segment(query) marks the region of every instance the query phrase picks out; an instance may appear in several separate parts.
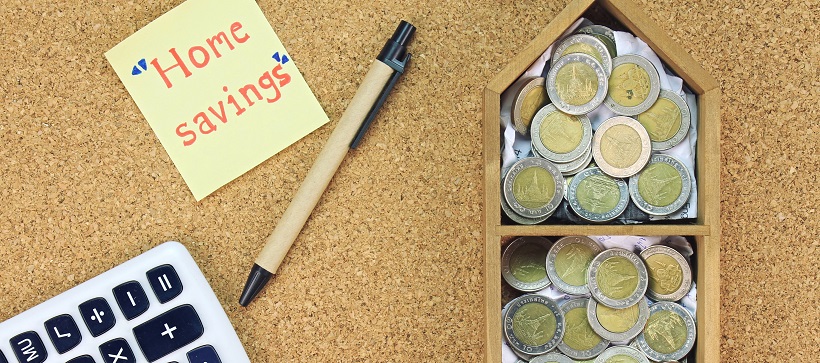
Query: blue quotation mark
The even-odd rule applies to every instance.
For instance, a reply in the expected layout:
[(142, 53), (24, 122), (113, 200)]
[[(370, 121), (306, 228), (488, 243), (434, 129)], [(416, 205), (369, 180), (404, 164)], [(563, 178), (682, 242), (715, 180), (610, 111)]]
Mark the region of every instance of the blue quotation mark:
[(290, 60), (287, 55), (283, 54), (282, 53), (281, 59), (279, 52), (277, 52), (273, 54), (272, 58), (278, 62), (280, 62), (283, 64), (285, 64)]
[(145, 71), (147, 70), (147, 64), (146, 59), (143, 58), (133, 67), (132, 71), (132, 75), (139, 75)]

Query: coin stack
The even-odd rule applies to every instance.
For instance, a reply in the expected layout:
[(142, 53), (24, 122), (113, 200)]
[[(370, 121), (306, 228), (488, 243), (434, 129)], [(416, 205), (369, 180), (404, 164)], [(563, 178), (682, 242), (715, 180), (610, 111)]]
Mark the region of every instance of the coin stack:
[[(633, 54), (617, 55), (613, 30), (600, 25), (591, 25), (580, 29), (557, 44), (552, 55), (553, 61), (545, 78), (535, 77), (523, 78), (512, 86), (517, 96), (512, 112), (516, 130), (531, 137), (533, 158), (548, 161), (540, 164), (528, 159), (527, 165), (539, 165), (541, 178), (533, 178), (534, 172), (525, 173), (526, 178), (517, 177), (522, 160), (511, 168), (503, 182), (502, 208), (508, 217), (518, 224), (538, 224), (549, 218), (558, 206), (550, 199), (565, 191), (551, 188), (559, 179), (566, 186), (565, 197), (570, 210), (587, 222), (600, 223), (616, 220), (626, 209), (630, 201), (642, 211), (651, 215), (669, 215), (681, 209), (689, 199), (693, 181), (686, 166), (672, 156), (656, 153), (678, 145), (688, 134), (691, 122), (689, 108), (684, 99), (675, 93), (660, 89), (659, 73), (654, 64), (642, 56)], [(617, 115), (601, 123), (594, 132), (588, 114), (603, 105)], [(542, 207), (535, 212), (520, 202), (537, 196)], [(520, 189), (510, 189), (518, 178)], [(546, 92), (537, 91), (542, 84)]]
[[(654, 245), (637, 254), (622, 248), (603, 249), (594, 239), (583, 236), (569, 236), (558, 239), (555, 243), (544, 237), (518, 237), (505, 248), (502, 257), (502, 278), (513, 288), (526, 294), (511, 299), (502, 312), (504, 338), (515, 354), (526, 362), (572, 362), (578, 360), (593, 360), (597, 363), (628, 361), (633, 362), (664, 362), (677, 361), (685, 357), (693, 348), (696, 331), (695, 322), (689, 311), (678, 303), (692, 288), (692, 276), (689, 262), (676, 250), (664, 245)], [(550, 287), (568, 295), (557, 302), (549, 296), (547, 288)]]

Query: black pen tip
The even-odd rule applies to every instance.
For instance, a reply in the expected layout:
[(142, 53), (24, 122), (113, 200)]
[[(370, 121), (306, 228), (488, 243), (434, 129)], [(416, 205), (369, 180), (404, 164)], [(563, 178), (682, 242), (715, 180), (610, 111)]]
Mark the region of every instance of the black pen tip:
[(271, 278), (273, 274), (255, 263), (250, 272), (242, 293), (239, 300), (239, 304), (244, 307), (248, 306), (250, 303), (258, 294)]

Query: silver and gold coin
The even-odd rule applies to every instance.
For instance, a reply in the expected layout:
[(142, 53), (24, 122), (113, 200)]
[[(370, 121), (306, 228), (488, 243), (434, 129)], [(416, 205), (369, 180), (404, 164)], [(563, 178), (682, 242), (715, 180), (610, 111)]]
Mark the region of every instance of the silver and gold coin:
[(605, 44), (600, 40), (592, 35), (584, 34), (576, 34), (569, 36), (559, 43), (553, 53), (552, 59), (556, 60), (562, 57), (570, 54), (579, 53), (585, 54), (591, 56), (601, 64), (608, 76), (612, 69), (612, 58)]
[(680, 300), (690, 291), (692, 283), (692, 274), (690, 266), (684, 257), (676, 250), (667, 246), (661, 245), (654, 245), (649, 247), (639, 254), (644, 261), (647, 269), (649, 280), (646, 295), (656, 301), (676, 301)]
[(618, 178), (626, 178), (639, 172), (647, 163), (651, 154), (651, 143), (648, 133), (642, 125), (632, 118), (624, 116), (615, 116), (604, 121), (595, 132), (592, 145), (593, 158), (598, 166), (605, 174)]
[(587, 281), (588, 287), (592, 296), (597, 302), (609, 307), (617, 309), (623, 309), (634, 305), (643, 299), (648, 285), (648, 275), (645, 265), (638, 255), (630, 251), (619, 248), (612, 248), (598, 254), (592, 261), (588, 270)]
[(560, 239), (553, 244), (546, 257), (546, 262), (547, 274), (554, 286), (561, 291), (571, 295), (584, 295), (590, 293), (586, 284), (587, 271), (590, 264), (594, 257), (604, 250), (599, 244), (590, 238), (585, 236), (568, 236)]
[(565, 177), (574, 175), (580, 172), (585, 169), (589, 166), (592, 159), (591, 145), (582, 156), (577, 160), (566, 163), (555, 163), (559, 170)]
[(575, 361), (566, 355), (555, 352), (551, 352), (543, 355), (536, 356), (529, 361), (529, 363), (575, 363)]
[(576, 115), (586, 114), (598, 107), (606, 98), (608, 83), (608, 75), (602, 64), (590, 56), (579, 52), (562, 57), (554, 62), (548, 73), (546, 81), (548, 94), (555, 107), (567, 114)]
[(507, 283), (514, 288), (520, 291), (529, 292), (537, 291), (545, 288), (551, 284), (546, 271), (546, 257), (553, 243), (549, 239), (542, 237), (528, 236), (526, 237), (519, 237), (514, 240), (507, 246), (502, 255), (502, 276)]
[(505, 200), (513, 211), (523, 217), (530, 218), (538, 218), (551, 215), (558, 207), (563, 195), (564, 178), (556, 166), (547, 160), (536, 157), (528, 157), (520, 160), (513, 164), (504, 179), (502, 186)]
[(613, 59), (613, 68), (608, 81), (607, 95), (604, 104), (616, 114), (630, 116), (637, 115), (649, 109), (656, 101), (660, 92), (660, 80), (658, 71), (648, 59), (638, 55), (631, 54), (619, 56)]
[(598, 303), (593, 298), (587, 306), (586, 316), (593, 331), (604, 339), (617, 342), (623, 342), (634, 338), (639, 335), (647, 321), (649, 314), (649, 307), (646, 299), (642, 298), (638, 303), (626, 308), (620, 309), (614, 309)]
[(518, 80), (511, 88), (515, 94), (515, 98), (511, 112), (511, 116), (514, 128), (522, 135), (526, 135), (529, 131), (531, 122), (536, 112), (549, 102), (545, 85), (545, 79), (542, 77), (529, 77)]
[(642, 124), (649, 134), (653, 150), (667, 150), (677, 145), (688, 135), (691, 122), (691, 116), (689, 108), (684, 98), (673, 92), (662, 89), (656, 102), (647, 110), (637, 115), (636, 119)]
[(500, 202), (502, 210), (512, 221), (518, 224), (525, 225), (534, 225), (546, 221), (552, 214), (537, 218), (529, 218), (521, 216), (514, 212), (505, 199), (502, 190), (500, 197)]
[(632, 200), (638, 208), (649, 214), (656, 215), (668, 215), (680, 209), (689, 199), (692, 187), (691, 177), (689, 171), (683, 163), (674, 157), (663, 154), (656, 154), (651, 157), (649, 164), (638, 173), (629, 179), (629, 193)]
[(589, 118), (584, 115), (571, 115), (558, 110), (552, 103), (540, 109), (534, 117), (531, 126), (531, 141), (533, 148), (540, 156), (557, 163), (567, 163), (579, 159), (591, 147), (593, 133)]
[(634, 348), (627, 346), (614, 346), (609, 348), (596, 358), (594, 362), (597, 363), (651, 363), (644, 353)]
[(587, 298), (577, 298), (566, 301), (561, 307), (565, 317), (565, 333), (562, 341), (558, 346), (558, 350), (570, 357), (574, 359), (590, 359), (599, 355), (608, 347), (610, 342), (597, 334), (592, 328), (587, 318), (587, 307), (591, 299)]
[(674, 302), (658, 302), (649, 307), (650, 315), (645, 328), (637, 339), (638, 346), (645, 355), (655, 361), (668, 361), (680, 359), (687, 355), (694, 345), (696, 331), (694, 319), (684, 307)]
[(617, 52), (616, 41), (614, 36), (614, 32), (609, 28), (605, 26), (599, 25), (589, 25), (578, 30), (577, 33), (582, 34), (588, 34), (596, 37), (605, 44), (609, 52), (611, 57), (617, 57)]
[(504, 313), (503, 318), (504, 335), (512, 349), (530, 355), (538, 355), (546, 353), (555, 348), (564, 336), (565, 322), (563, 314), (555, 301), (545, 296), (532, 294), (527, 294), (514, 299)]
[(613, 178), (603, 173), (600, 168), (588, 168), (573, 176), (567, 192), (567, 199), (572, 210), (580, 217), (591, 222), (605, 222), (616, 218), (623, 213), (628, 204), (628, 187), (625, 181)]

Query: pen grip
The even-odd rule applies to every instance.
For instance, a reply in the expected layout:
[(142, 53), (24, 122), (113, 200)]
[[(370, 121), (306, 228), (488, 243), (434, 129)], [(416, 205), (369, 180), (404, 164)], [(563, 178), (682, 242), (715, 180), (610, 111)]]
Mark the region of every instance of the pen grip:
[(350, 145), (361, 124), (381, 93), (394, 71), (391, 67), (380, 61), (374, 60), (362, 83), (325, 144), (300, 187), (272, 233), (267, 240), (265, 246), (255, 262), (260, 266), (271, 273), (275, 273), (315, 207), (347, 153)]

